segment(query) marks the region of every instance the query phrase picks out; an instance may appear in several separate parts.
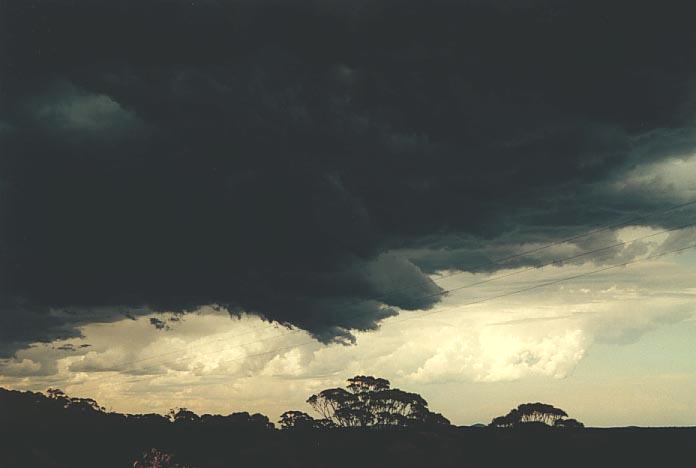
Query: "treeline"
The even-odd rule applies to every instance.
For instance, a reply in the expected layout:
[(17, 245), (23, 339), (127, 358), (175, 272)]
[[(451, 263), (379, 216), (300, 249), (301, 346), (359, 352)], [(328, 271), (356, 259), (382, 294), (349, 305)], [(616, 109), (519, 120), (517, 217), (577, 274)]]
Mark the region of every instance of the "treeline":
[[(241, 412), (226, 415), (212, 414), (200, 415), (186, 408), (171, 409), (167, 414), (124, 414), (108, 411), (92, 398), (74, 398), (58, 389), (49, 389), (46, 393), (0, 390), (0, 441), (9, 445), (0, 452), (0, 466), (50, 466), (60, 460), (82, 466), (74, 460), (84, 460), (88, 465), (98, 459), (101, 466), (169, 467), (182, 466), (206, 466), (217, 461), (234, 459), (255, 466), (278, 466), (280, 453), (294, 450), (296, 459), (300, 460), (317, 450), (315, 444), (326, 435), (367, 432), (399, 434), (396, 440), (403, 440), (407, 432), (445, 436), (457, 430), (446, 417), (429, 409), (428, 403), (421, 395), (392, 387), (388, 379), (359, 375), (348, 380), (345, 387), (330, 388), (308, 397), (307, 402), (316, 416), (297, 410), (287, 411), (281, 415), (277, 427), (265, 414)], [(507, 416), (503, 425), (500, 418), (493, 419), (493, 427), (515, 427), (523, 423), (544, 421), (555, 424), (565, 413), (548, 405), (531, 404), (520, 407)], [(229, 451), (232, 444), (236, 448), (233, 455)]]
[[(170, 468), (180, 466), (228, 466), (229, 462), (236, 461), (245, 466), (276, 466), (280, 461), (280, 454), (267, 451), (268, 446), (277, 444), (273, 439), (280, 433), (266, 415), (241, 412), (227, 415), (197, 414), (184, 408), (176, 409), (167, 414), (124, 414), (107, 411), (92, 399), (70, 397), (59, 390), (51, 389), (47, 393), (23, 392), (0, 389), (0, 467), (91, 467), (109, 468), (126, 467)], [(219, 460), (226, 461), (225, 465), (215, 465)], [(133, 465), (145, 461), (144, 465)]]
[[(315, 418), (306, 412), (294, 410), (283, 413), (278, 422), (281, 430), (323, 430), (343, 428), (395, 429), (400, 428), (433, 429), (452, 427), (450, 421), (441, 414), (430, 410), (427, 402), (421, 395), (392, 387), (389, 381), (383, 378), (359, 375), (347, 380), (346, 388), (330, 388), (310, 396), (306, 401), (319, 417)], [(46, 393), (13, 391), (0, 388), (0, 400), (4, 418), (17, 423), (32, 417), (56, 420), (77, 421), (98, 416), (116, 420), (121, 419), (152, 424), (194, 424), (219, 425), (257, 430), (273, 430), (276, 426), (265, 415), (258, 413), (237, 412), (225, 416), (208, 414), (199, 415), (186, 408), (171, 409), (166, 415), (155, 414), (124, 414), (108, 412), (93, 399), (71, 397), (58, 389), (48, 389)], [(527, 424), (543, 424), (556, 427), (579, 428), (585, 427), (575, 419), (568, 419), (566, 412), (551, 405), (540, 403), (525, 403), (505, 415), (494, 418), (489, 426), (500, 428), (516, 427)]]
[(295, 468), (472, 467), (525, 466), (532, 460), (534, 466), (677, 466), (676, 459), (685, 457), (696, 436), (694, 429), (583, 429), (574, 425), (563, 410), (540, 403), (527, 403), (494, 420), (487, 428), (453, 426), (445, 417), (430, 410), (427, 401), (417, 394), (394, 388), (384, 379), (357, 375), (348, 381), (346, 387), (327, 389), (307, 398), (315, 416), (296, 410), (283, 413), (277, 427), (265, 415), (242, 412), (225, 415), (197, 414), (185, 408), (178, 408), (166, 414), (123, 414), (107, 411), (93, 399), (71, 397), (56, 388), (44, 393), (0, 390), (0, 467), (93, 468), (164, 468), (281, 467)]

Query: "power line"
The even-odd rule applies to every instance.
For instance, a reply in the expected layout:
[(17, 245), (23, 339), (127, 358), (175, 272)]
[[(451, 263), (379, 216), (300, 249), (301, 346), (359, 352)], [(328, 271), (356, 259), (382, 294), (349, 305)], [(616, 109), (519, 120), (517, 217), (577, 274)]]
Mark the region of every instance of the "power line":
[[(535, 285), (473, 301), (459, 305), (462, 307), (484, 303), (493, 300), (518, 294), (542, 288), (572, 280), (593, 275), (602, 272), (663, 257), (670, 254), (682, 252), (696, 247), (696, 243), (687, 246), (663, 252), (640, 259), (625, 262), (582, 273), (569, 276)], [(287, 349), (293, 349), (309, 345), (317, 342), (314, 340), (308, 340), (306, 342), (294, 345), (289, 345), (264, 352), (245, 356), (241, 358), (232, 359), (219, 362), (218, 365), (233, 362), (238, 362), (251, 358), (271, 354), (277, 354), (277, 352)], [(400, 320), (396, 320), (391, 323), (397, 323), (432, 315), (444, 312), (444, 310), (436, 310), (415, 316), (405, 317)], [(152, 377), (128, 381), (127, 383), (137, 383), (137, 382), (151, 379)], [(205, 377), (216, 376), (224, 376), (227, 374), (205, 374)], [(464, 288), (460, 287), (449, 290), (447, 292), (455, 292)]]
[[(583, 238), (595, 234), (613, 229), (630, 225), (636, 221), (646, 218), (654, 214), (663, 214), (667, 213), (696, 204), (696, 200), (692, 200), (687, 202), (675, 205), (663, 210), (654, 210), (618, 223), (612, 223), (600, 226), (584, 233), (572, 236), (514, 254), (496, 259), (488, 259), (484, 262), (479, 263), (473, 266), (469, 267), (468, 271), (457, 271), (444, 275), (439, 276), (436, 280), (441, 280), (468, 273), (487, 266), (501, 266), (510, 260), (523, 257), (546, 250), (552, 247)], [(414, 285), (405, 287), (394, 289), (374, 298), (366, 299), (358, 299), (342, 305), (338, 306), (338, 310), (354, 305), (360, 304), (369, 301), (382, 301), (390, 297), (395, 294), (413, 289)]]
[[(533, 290), (592, 275), (602, 272), (663, 257), (670, 254), (682, 252), (696, 247), (696, 243), (687, 246), (663, 252), (640, 259), (620, 263), (587, 272), (569, 276), (559, 279), (553, 280), (529, 287), (493, 296), (480, 300), (473, 301), (461, 305), (464, 306), (473, 305), (504, 297), (510, 296)], [(439, 311), (427, 311), (417, 316), (407, 317), (402, 320), (404, 321), (431, 315), (444, 311)], [(448, 292), (457, 292), (465, 287), (451, 288)]]
[[(487, 261), (474, 266), (469, 269), (473, 271), (486, 266), (501, 266), (511, 260), (546, 250), (552, 247), (583, 238), (591, 235), (626, 226), (640, 219), (645, 219), (654, 214), (664, 214), (696, 204), (696, 199), (661, 210), (655, 210), (620, 222), (601, 225), (587, 232), (558, 240), (548, 244), (496, 259), (488, 259)], [(579, 255), (557, 260), (537, 266), (528, 267), (523, 270), (473, 283), (465, 287), (483, 284), (554, 264), (568, 261), (605, 250), (627, 244), (629, 242), (622, 242), (613, 245), (579, 254)], [(391, 290), (377, 297), (366, 299), (358, 299), (335, 306), (334, 311), (343, 309), (370, 301), (382, 301), (396, 294), (413, 289), (413, 285)], [(188, 349), (188, 347), (127, 362), (127, 366), (179, 353)], [(227, 341), (259, 331), (262, 327), (255, 327), (250, 330), (230, 337), (222, 337), (211, 342)], [(669, 229), (630, 241), (633, 242), (694, 225), (690, 224)], [(437, 277), (437, 281), (469, 273), (471, 271), (458, 271)], [(414, 301), (436, 297), (441, 294), (436, 293), (415, 298)], [(303, 330), (296, 330), (288, 333), (262, 339), (263, 341), (298, 332)], [(240, 347), (255, 342), (245, 343), (235, 346)]]
[[(636, 221), (645, 219), (652, 214), (663, 214), (696, 204), (696, 199), (691, 201), (676, 205), (664, 210), (657, 210), (637, 216), (633, 217), (621, 222), (606, 225), (602, 225), (585, 233), (566, 238), (538, 247), (492, 261), (496, 263), (506, 261), (542, 251), (554, 246), (580, 239), (590, 235), (630, 225)], [(486, 266), (485, 264), (478, 267)]]
[[(429, 294), (417, 297), (413, 300), (416, 301), (441, 296), (475, 286), (522, 274), (526, 272), (539, 269), (556, 264), (559, 264), (579, 258), (615, 248), (668, 233), (674, 231), (694, 226), (696, 223), (689, 223), (653, 233), (629, 240), (555, 260), (539, 265), (526, 268), (472, 283), (468, 283), (458, 287)], [(243, 343), (218, 351), (219, 352), (242, 348), (248, 345), (253, 344), (304, 332), (302, 329), (294, 329), (289, 332), (264, 338), (258, 339)], [(189, 348), (182, 348), (182, 349), (125, 363), (127, 365), (131, 365), (164, 356), (178, 353), (181, 351), (185, 351)], [(230, 337), (218, 339), (212, 342), (222, 341), (251, 333), (257, 329)], [(183, 358), (181, 357), (171, 360), (167, 360), (157, 363), (159, 365), (171, 362), (176, 362)], [(428, 314), (425, 312), (414, 318), (418, 318)]]
[[(543, 265), (528, 268), (478, 282), (464, 285), (424, 296), (420, 299), (454, 293), (470, 287), (523, 273), (531, 270), (538, 269), (555, 264), (560, 263), (601, 251), (605, 251), (619, 246), (628, 244), (687, 227), (693, 226), (695, 222), (690, 224), (676, 227), (637, 238), (568, 257), (550, 262)], [(513, 291), (492, 296), (462, 304), (462, 307), (481, 303), (500, 298), (505, 297), (567, 281), (609, 270), (646, 261), (682, 251), (695, 247), (695, 244), (685, 247), (664, 252), (640, 259), (612, 265), (591, 271), (550, 281)], [(225, 361), (221, 363), (232, 362), (273, 353), (280, 351), (309, 345), (317, 341), (313, 339), (299, 345), (291, 345), (256, 354), (247, 355), (241, 358)], [(290, 332), (263, 339), (243, 343), (220, 351), (228, 351), (232, 349), (241, 348), (247, 345), (282, 337), (303, 332), (304, 330), (297, 329)], [(443, 310), (435, 310), (417, 315), (395, 320), (391, 323), (397, 323), (409, 320), (416, 319), (444, 312)], [(164, 361), (158, 364), (162, 364), (179, 361), (181, 357), (171, 361)], [(132, 382), (153, 378), (149, 377)], [(61, 379), (52, 382), (65, 381)], [(205, 374), (209, 376), (216, 374)], [(99, 378), (90, 381), (100, 380)]]

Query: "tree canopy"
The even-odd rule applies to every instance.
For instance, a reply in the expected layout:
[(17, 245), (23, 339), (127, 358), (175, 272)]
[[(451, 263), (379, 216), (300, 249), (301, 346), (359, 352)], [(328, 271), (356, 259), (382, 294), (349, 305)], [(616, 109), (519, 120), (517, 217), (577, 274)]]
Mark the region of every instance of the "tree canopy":
[(308, 414), (301, 411), (286, 411), (280, 416), (279, 423), (282, 429), (286, 430), (290, 429), (297, 430), (304, 430), (319, 429), (323, 427), (324, 425), (322, 421), (317, 420)]
[(567, 419), (560, 419), (555, 421), (554, 426), (557, 427), (575, 429), (579, 429), (584, 428), (584, 424), (576, 419), (571, 418)]
[(359, 375), (347, 380), (346, 388), (330, 388), (310, 396), (307, 402), (322, 418), (319, 423), (324, 426), (347, 427), (376, 427), (381, 428), (394, 427), (447, 426), (451, 423), (442, 415), (429, 410), (427, 401), (418, 394), (404, 391), (396, 388), (392, 388), (388, 380), (371, 376)]
[(524, 403), (513, 409), (505, 415), (496, 417), (492, 421), (490, 426), (495, 427), (514, 427), (531, 423), (541, 423), (549, 426), (570, 428), (571, 427), (585, 427), (580, 422), (574, 419), (565, 419), (568, 415), (565, 411), (552, 405), (538, 402), (536, 403)]

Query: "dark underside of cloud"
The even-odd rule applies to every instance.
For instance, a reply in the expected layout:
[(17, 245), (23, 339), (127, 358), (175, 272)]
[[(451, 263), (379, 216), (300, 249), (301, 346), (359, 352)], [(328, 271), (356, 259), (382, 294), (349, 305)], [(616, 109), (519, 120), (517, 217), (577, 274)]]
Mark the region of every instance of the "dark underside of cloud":
[[(637, 164), (694, 151), (694, 81), (696, 70), (696, 5), (691, 1), (641, 2), (328, 1), (24, 1), (0, 0), (0, 356), (32, 343), (76, 335), (79, 325), (155, 310), (188, 311), (209, 303), (301, 327), (323, 340), (352, 340), (350, 329), (375, 329), (379, 320), (401, 309), (425, 309), (437, 303), (439, 289), (426, 274), (447, 269), (474, 269), (485, 257), (482, 245), (554, 240), (627, 215), (668, 206), (673, 200), (609, 193), (601, 187)], [(425, 249), (438, 255), (403, 255)]]

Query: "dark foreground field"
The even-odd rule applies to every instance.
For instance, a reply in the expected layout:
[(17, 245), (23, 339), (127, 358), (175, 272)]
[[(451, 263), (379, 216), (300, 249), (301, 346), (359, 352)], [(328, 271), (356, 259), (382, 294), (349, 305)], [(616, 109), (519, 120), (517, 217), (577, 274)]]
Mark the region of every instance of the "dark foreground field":
[(175, 464), (142, 466), (233, 467), (471, 467), (570, 466), (574, 467), (695, 466), (696, 428), (675, 428), (653, 429), (634, 428), (565, 430), (539, 427), (508, 429), (448, 427), (435, 430), (278, 430), (270, 428), (266, 419), (260, 415), (203, 416), (199, 421), (170, 421), (158, 415), (136, 416), (102, 412), (91, 408), (87, 400), (83, 408), (66, 409), (51, 405), (50, 401), (15, 392), (0, 391), (0, 467), (130, 467), (153, 447), (173, 455)]

